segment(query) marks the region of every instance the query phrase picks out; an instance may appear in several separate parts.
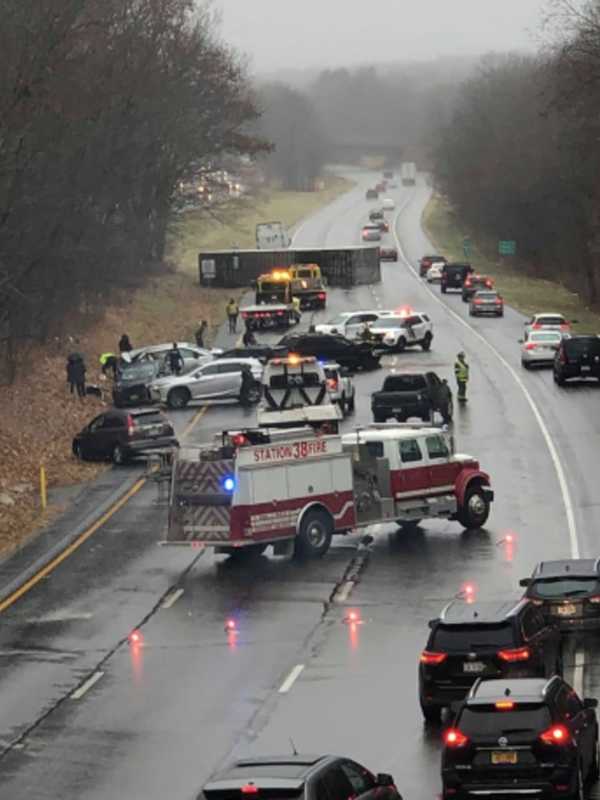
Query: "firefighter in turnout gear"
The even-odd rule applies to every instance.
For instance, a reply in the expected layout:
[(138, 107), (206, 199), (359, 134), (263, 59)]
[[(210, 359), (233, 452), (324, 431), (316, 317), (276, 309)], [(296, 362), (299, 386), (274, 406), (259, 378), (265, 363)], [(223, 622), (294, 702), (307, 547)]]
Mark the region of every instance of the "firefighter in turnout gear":
[(466, 402), (467, 400), (466, 391), (469, 378), (469, 366), (466, 361), (465, 353), (462, 351), (458, 353), (454, 367), (454, 371), (458, 389), (457, 397), (460, 402)]

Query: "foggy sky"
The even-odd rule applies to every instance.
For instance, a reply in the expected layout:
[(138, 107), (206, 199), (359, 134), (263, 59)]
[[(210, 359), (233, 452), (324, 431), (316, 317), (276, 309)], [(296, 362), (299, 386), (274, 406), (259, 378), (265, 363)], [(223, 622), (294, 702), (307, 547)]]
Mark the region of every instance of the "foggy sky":
[(401, 61), (434, 57), (440, 55), (470, 55), (496, 50), (533, 49), (540, 20), (540, 11), (546, 4), (545, 0), (215, 0), (215, 6), (222, 12), (222, 33), (225, 40), (250, 56), (252, 69), (258, 73), (275, 72), (280, 69), (351, 65), (367, 62)]

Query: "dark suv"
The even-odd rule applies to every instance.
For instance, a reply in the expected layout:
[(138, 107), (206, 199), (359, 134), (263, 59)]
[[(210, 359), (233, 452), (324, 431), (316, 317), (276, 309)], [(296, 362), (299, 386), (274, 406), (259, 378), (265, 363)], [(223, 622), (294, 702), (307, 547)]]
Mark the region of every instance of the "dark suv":
[(592, 377), (600, 379), (600, 337), (596, 335), (576, 335), (569, 338), (564, 338), (560, 344), (554, 360), (554, 380), (559, 385), (563, 385), (566, 380), (574, 378), (585, 378)]
[(451, 289), (462, 291), (464, 281), (466, 280), (467, 276), (474, 272), (471, 264), (461, 263), (447, 263), (442, 268), (441, 279), (440, 284), (441, 292), (444, 293)]
[(291, 755), (251, 758), (234, 762), (212, 777), (196, 800), (259, 800), (263, 798), (275, 800), (375, 800), (402, 800), (394, 784), (393, 776), (386, 774), (373, 775), (370, 771), (351, 759), (333, 756), (318, 756)]
[(598, 726), (595, 709), (598, 701), (593, 698), (581, 700), (573, 689), (557, 675), (548, 680), (534, 679), (478, 681), (458, 711), (452, 727), (445, 731), (441, 768), (444, 800), (461, 800), (475, 796), (497, 797), (522, 795), (549, 798), (584, 798), (586, 785), (598, 778)]
[(548, 676), (562, 671), (559, 630), (545, 620), (543, 613), (533, 604), (523, 598), (509, 602), (501, 601), (468, 602), (455, 600), (445, 607), (440, 617), (430, 622), (431, 631), (425, 649), (421, 655), (419, 669), (419, 692), (422, 711), (426, 721), (440, 721), (442, 709), (464, 698), (477, 678)]
[(289, 352), (293, 352), (303, 356), (314, 356), (323, 361), (333, 361), (352, 370), (359, 369), (374, 369), (378, 367), (381, 353), (374, 353), (371, 344), (364, 342), (354, 342), (338, 334), (304, 333), (291, 333), (280, 340), (279, 345), (287, 347)]
[(149, 450), (168, 448), (178, 446), (174, 430), (166, 416), (159, 409), (143, 408), (124, 410), (112, 408), (99, 415), (78, 434), (74, 438), (72, 444), (73, 455), (83, 460), (95, 460), (110, 459), (119, 466)]
[(116, 407), (125, 407), (130, 406), (137, 407), (151, 402), (149, 386), (159, 375), (161, 371), (161, 363), (155, 360), (137, 362), (119, 367), (118, 375), (112, 391), (113, 403)]
[(520, 585), (526, 587), (525, 596), (538, 606), (549, 620), (558, 626), (560, 630), (600, 629), (600, 559), (565, 559), (558, 561), (548, 561), (539, 563), (535, 568), (531, 577), (522, 579)]

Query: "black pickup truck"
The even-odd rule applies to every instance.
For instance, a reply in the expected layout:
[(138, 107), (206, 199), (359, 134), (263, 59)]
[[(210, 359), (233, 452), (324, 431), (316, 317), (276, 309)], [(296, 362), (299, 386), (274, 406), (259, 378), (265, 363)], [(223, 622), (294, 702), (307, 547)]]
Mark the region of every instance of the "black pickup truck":
[(384, 422), (391, 418), (395, 418), (398, 422), (403, 422), (412, 417), (419, 417), (424, 421), (433, 421), (433, 415), (435, 411), (440, 413), (445, 423), (451, 422), (453, 410), (452, 392), (446, 381), (441, 379), (433, 372), (426, 373), (406, 373), (389, 375), (385, 378), (382, 389), (372, 395), (371, 402), (373, 417), (375, 422)]

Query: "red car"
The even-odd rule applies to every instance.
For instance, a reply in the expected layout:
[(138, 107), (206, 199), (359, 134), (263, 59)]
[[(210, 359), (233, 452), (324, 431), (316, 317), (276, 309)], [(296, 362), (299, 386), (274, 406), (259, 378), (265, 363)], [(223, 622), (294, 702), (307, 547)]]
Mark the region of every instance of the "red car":
[(380, 261), (385, 261), (398, 262), (398, 252), (396, 248), (389, 248), (380, 248)]
[(420, 259), (419, 266), (419, 273), (420, 277), (425, 277), (429, 269), (433, 263), (440, 262), (447, 263), (446, 257), (435, 255), (425, 255)]

